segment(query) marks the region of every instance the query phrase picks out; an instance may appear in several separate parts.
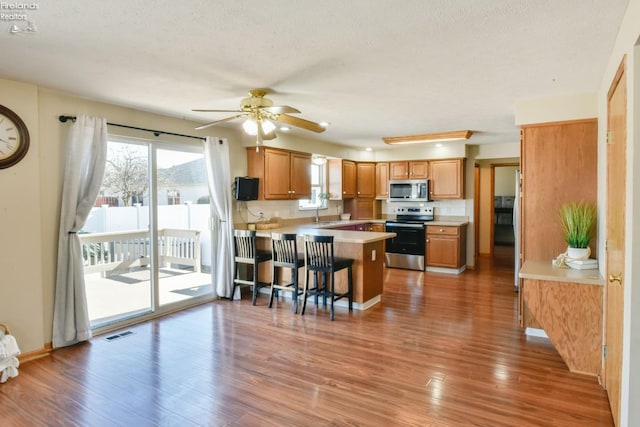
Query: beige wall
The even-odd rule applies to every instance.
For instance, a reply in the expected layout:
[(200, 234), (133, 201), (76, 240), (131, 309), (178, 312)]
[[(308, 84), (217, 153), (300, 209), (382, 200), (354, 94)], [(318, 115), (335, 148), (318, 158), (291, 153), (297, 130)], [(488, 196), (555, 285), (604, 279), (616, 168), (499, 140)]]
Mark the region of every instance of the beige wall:
[(15, 166), (0, 171), (0, 323), (6, 323), (17, 338), (22, 350), (31, 350), (41, 348), (50, 333), (45, 332), (43, 304), (44, 291), (42, 284), (44, 272), (41, 266), (42, 251), (41, 228), (41, 192), (40, 165), (42, 160), (40, 132), (38, 127), (39, 119), (37, 86), (0, 80), (0, 104), (10, 108), (22, 118), (28, 128), (30, 136), (30, 146), (25, 158)]
[(515, 123), (519, 125), (576, 120), (587, 118), (592, 118), (597, 116), (597, 93), (578, 94), (538, 99), (520, 100), (515, 102)]
[(494, 179), (495, 183), (494, 188), (494, 195), (499, 195), (514, 196), (516, 187), (515, 182), (515, 173), (519, 168), (519, 166), (501, 166), (495, 168), (495, 172)]

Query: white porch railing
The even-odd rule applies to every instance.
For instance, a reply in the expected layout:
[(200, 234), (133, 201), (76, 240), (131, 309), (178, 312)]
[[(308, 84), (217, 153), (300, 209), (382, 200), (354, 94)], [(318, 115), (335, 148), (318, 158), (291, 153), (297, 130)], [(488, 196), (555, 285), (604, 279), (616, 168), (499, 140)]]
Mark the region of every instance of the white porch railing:
[[(91, 273), (100, 272), (108, 275), (116, 271), (126, 271), (132, 267), (146, 266), (150, 264), (150, 257), (149, 234), (148, 230), (127, 231), (83, 234), (78, 234), (82, 250), (85, 273)], [(176, 264), (192, 266), (197, 273), (201, 271), (200, 231), (196, 230), (170, 229), (159, 229), (158, 234), (158, 259), (161, 265)]]

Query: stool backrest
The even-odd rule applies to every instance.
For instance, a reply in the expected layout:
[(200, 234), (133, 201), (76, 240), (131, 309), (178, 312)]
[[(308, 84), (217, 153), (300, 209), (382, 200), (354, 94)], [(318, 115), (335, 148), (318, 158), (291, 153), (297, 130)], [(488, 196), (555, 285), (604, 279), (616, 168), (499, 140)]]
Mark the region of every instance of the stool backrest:
[(235, 256), (237, 261), (241, 261), (248, 262), (255, 259), (256, 255), (256, 231), (252, 230), (234, 230), (234, 238)]
[(305, 263), (308, 269), (316, 271), (327, 271), (332, 268), (334, 261), (333, 236), (327, 236), (305, 235)]
[(277, 233), (271, 233), (272, 250), (273, 258), (273, 262), (275, 266), (290, 266), (288, 267), (296, 266), (298, 262), (297, 241), (297, 236), (295, 233), (291, 234)]

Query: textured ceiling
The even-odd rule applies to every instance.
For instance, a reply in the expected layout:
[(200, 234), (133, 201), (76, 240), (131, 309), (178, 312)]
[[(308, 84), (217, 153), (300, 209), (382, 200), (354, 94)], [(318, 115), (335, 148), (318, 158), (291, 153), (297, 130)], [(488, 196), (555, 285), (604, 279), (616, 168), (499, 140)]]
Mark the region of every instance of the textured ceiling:
[[(37, 26), (37, 33), (8, 34), (9, 21), (0, 21), (0, 52), (0, 77), (33, 83), (85, 97), (154, 112), (206, 122), (229, 116), (223, 113), (192, 113), (193, 108), (235, 109), (250, 88), (268, 88), (275, 103), (293, 106), (302, 111), (301, 118), (332, 123), (326, 132), (319, 135), (303, 130), (293, 130), (296, 134), (353, 146), (383, 148), (381, 137), (469, 129), (475, 132), (470, 143), (517, 142), (520, 135), (513, 121), (515, 100), (597, 91), (628, 0), (301, 0), (165, 1), (132, 0), (94, 1), (61, 0), (38, 2), (38, 9), (24, 12)], [(239, 120), (227, 125), (240, 126)]]

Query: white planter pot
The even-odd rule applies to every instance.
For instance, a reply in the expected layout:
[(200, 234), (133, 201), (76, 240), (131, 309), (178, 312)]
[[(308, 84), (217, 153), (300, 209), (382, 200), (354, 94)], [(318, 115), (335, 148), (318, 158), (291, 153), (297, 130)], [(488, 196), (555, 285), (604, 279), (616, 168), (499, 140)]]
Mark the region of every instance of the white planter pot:
[(585, 260), (589, 258), (591, 252), (589, 247), (585, 248), (574, 248), (568, 247), (567, 250), (567, 257), (576, 260)]

